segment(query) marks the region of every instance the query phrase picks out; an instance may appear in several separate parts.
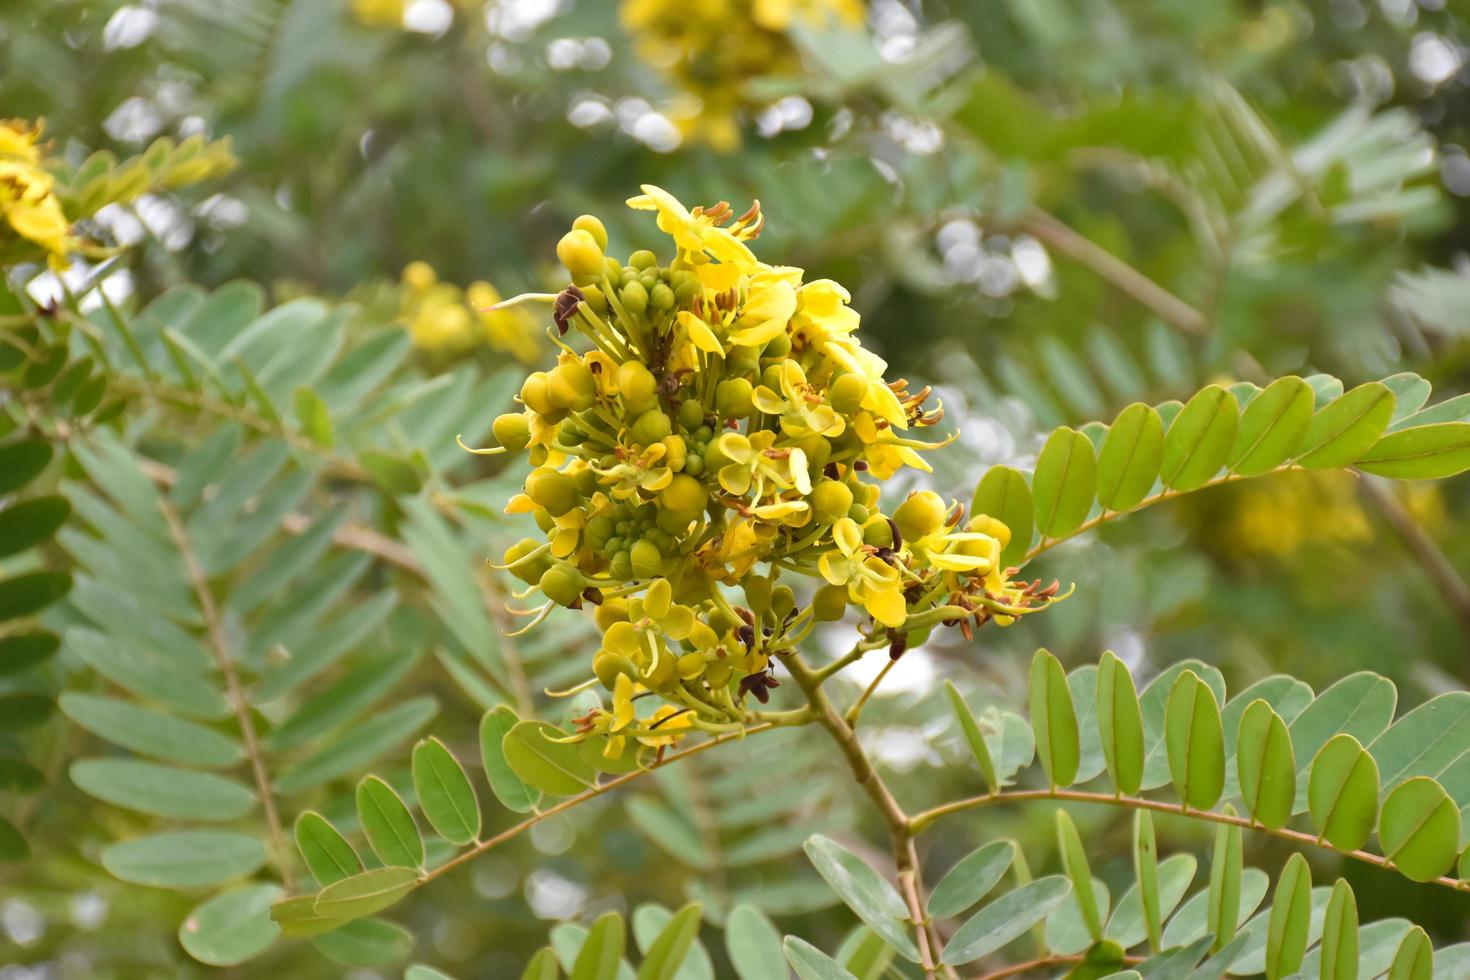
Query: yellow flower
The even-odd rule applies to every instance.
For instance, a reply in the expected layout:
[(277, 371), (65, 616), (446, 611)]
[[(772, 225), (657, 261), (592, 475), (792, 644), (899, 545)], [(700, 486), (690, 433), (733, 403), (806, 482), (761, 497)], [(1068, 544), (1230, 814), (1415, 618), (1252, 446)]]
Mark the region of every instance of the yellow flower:
[(41, 132), (40, 124), (30, 124), (20, 120), (0, 121), (0, 216), (15, 235), (42, 248), (54, 264), (64, 264), (67, 253), (78, 245), (70, 235), (70, 224), (54, 191), (54, 178), (42, 168), (38, 142)]
[(352, 12), (355, 19), (364, 26), (379, 27), (398, 27), (402, 24), (405, 6), (404, 0), (352, 0)]
[(668, 192), (654, 185), (639, 185), (644, 194), (627, 199), (628, 206), (635, 209), (657, 211), (657, 226), (673, 238), (680, 252), (709, 256), (723, 263), (730, 263), (740, 269), (754, 270), (760, 265), (754, 255), (735, 232), (716, 224), (715, 218), (698, 208), (693, 214)]
[(829, 438), (840, 436), (846, 428), (846, 423), (830, 404), (823, 402), (820, 394), (809, 384), (798, 362), (786, 359), (780, 366), (780, 393), (764, 385), (755, 388), (753, 397), (756, 407), (765, 413), (779, 417), (782, 430), (786, 435), (797, 437), (814, 433)]
[(862, 530), (851, 518), (842, 518), (833, 525), (832, 533), (835, 549), (824, 553), (819, 559), (819, 571), (831, 585), (847, 586), (851, 601), (862, 606), (878, 622), (890, 628), (901, 626), (907, 617), (906, 603), (901, 590), (899, 571), (867, 549), (863, 543)]

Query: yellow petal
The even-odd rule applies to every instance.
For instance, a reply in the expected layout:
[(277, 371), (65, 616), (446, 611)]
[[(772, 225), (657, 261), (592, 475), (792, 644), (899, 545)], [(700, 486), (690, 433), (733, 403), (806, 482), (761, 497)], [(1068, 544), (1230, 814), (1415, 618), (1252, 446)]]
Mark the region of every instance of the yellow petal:
[(642, 649), (642, 639), (640, 631), (628, 621), (620, 621), (610, 625), (603, 637), (603, 646), (610, 652), (630, 657), (640, 653)]
[(725, 351), (719, 340), (706, 322), (688, 310), (678, 313), (678, 322), (686, 331), (692, 343), (701, 350), (709, 353), (722, 355)]
[(672, 589), (670, 584), (666, 579), (660, 578), (651, 585), (645, 594), (642, 601), (644, 614), (656, 620), (663, 619), (669, 612), (672, 602)]
[(857, 523), (848, 517), (843, 517), (834, 523), (832, 530), (834, 542), (843, 554), (850, 557), (862, 546), (862, 532)]
[(833, 585), (845, 585), (849, 579), (849, 566), (846, 558), (837, 552), (825, 552), (818, 558), (818, 568), (824, 579)]
[(866, 611), (884, 626), (895, 628), (902, 625), (906, 619), (906, 605), (901, 592), (896, 586), (888, 589), (867, 590), (864, 597), (863, 605)]

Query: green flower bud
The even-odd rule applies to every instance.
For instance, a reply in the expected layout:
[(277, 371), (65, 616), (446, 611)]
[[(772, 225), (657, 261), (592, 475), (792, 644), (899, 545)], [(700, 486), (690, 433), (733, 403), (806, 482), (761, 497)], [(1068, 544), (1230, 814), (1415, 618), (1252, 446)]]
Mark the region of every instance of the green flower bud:
[(565, 474), (553, 469), (543, 467), (535, 470), (526, 478), (525, 491), (537, 505), (543, 508), (554, 517), (560, 517), (578, 505), (580, 497), (573, 480)]
[(539, 508), (533, 512), (533, 518), (538, 528), (544, 533), (550, 534), (556, 526), (555, 521), (551, 514), (544, 509)]
[(657, 575), (662, 571), (663, 556), (656, 545), (647, 539), (641, 539), (633, 543), (628, 553), (633, 576), (637, 578), (649, 578)]
[(632, 579), (633, 575), (630, 554), (629, 550), (619, 550), (612, 557), (610, 561), (610, 574), (617, 580), (624, 581)]
[(567, 361), (558, 365), (548, 375), (547, 392), (550, 399), (557, 407), (584, 412), (596, 402), (596, 385), (590, 370), (581, 361)]
[(796, 607), (796, 599), (793, 590), (787, 585), (781, 584), (772, 589), (771, 600), (771, 610), (778, 619), (782, 619)]
[(848, 514), (853, 505), (853, 495), (851, 489), (845, 484), (836, 480), (822, 480), (813, 490), (810, 504), (819, 522), (829, 524), (834, 523)]
[(832, 407), (840, 414), (847, 416), (857, 413), (860, 409), (869, 387), (869, 382), (859, 375), (848, 373), (837, 377), (830, 386), (828, 393)]
[(492, 432), (500, 445), (513, 452), (520, 452), (530, 443), (530, 430), (529, 421), (523, 413), (507, 413), (499, 416), (492, 422)]
[(659, 409), (651, 409), (639, 415), (629, 429), (629, 433), (636, 443), (646, 446), (659, 442), (672, 433), (672, 423), (668, 416)]
[(834, 622), (840, 620), (845, 614), (848, 603), (848, 591), (846, 587), (828, 584), (819, 589), (812, 600), (813, 614), (817, 622)]
[(717, 413), (724, 418), (744, 419), (754, 413), (753, 387), (750, 381), (744, 378), (728, 378), (717, 384), (715, 401)]
[(812, 433), (800, 438), (797, 442), (806, 456), (809, 469), (814, 476), (818, 475), (826, 465), (832, 454), (832, 448), (830, 442), (820, 435)]
[(911, 494), (895, 511), (892, 517), (905, 541), (915, 541), (938, 530), (943, 524), (947, 508), (942, 498), (934, 491), (922, 491)]
[(701, 476), (705, 469), (705, 462), (702, 455), (689, 455), (686, 458), (683, 472), (695, 477)]
[(753, 575), (745, 581), (743, 587), (747, 602), (747, 606), (758, 615), (764, 614), (767, 610), (771, 608), (773, 588), (771, 580)]
[(508, 547), (502, 555), (502, 564), (510, 567), (511, 574), (529, 585), (537, 584), (541, 576), (549, 566), (548, 560), (544, 557), (522, 562), (524, 558), (537, 550), (543, 544), (534, 539), (527, 537)]
[(733, 674), (733, 669), (727, 661), (716, 660), (708, 663), (705, 668), (704, 673), (705, 680), (713, 687), (718, 688), (723, 687), (729, 683)]
[(536, 371), (527, 376), (521, 388), (520, 395), (524, 404), (539, 415), (548, 416), (556, 413), (558, 406), (553, 403), (548, 390), (548, 376), (546, 372)]
[(686, 520), (702, 512), (708, 501), (708, 493), (703, 483), (693, 477), (683, 473), (676, 474), (669, 484), (659, 492), (659, 502), (668, 512), (685, 516)]
[(865, 524), (870, 518), (871, 512), (865, 504), (854, 503), (849, 510), (847, 516), (861, 526)]
[(702, 426), (705, 415), (704, 404), (693, 398), (688, 398), (680, 404), (677, 413), (677, 417), (681, 426), (688, 432), (692, 432)]
[(636, 415), (654, 407), (657, 403), (657, 382), (650, 371), (641, 362), (629, 361), (618, 366), (616, 377), (617, 384), (627, 413)]
[(653, 267), (657, 265), (657, 259), (655, 255), (652, 251), (645, 249), (634, 251), (629, 257), (628, 265), (640, 270)]
[(620, 291), (620, 299), (625, 309), (632, 315), (641, 315), (646, 311), (649, 300), (648, 291), (640, 281), (635, 280), (623, 286)]
[(741, 621), (723, 607), (717, 607), (709, 613), (708, 624), (718, 635), (722, 635), (741, 626)]
[(784, 331), (768, 342), (762, 352), (762, 356), (766, 358), (784, 358), (789, 354), (792, 348), (791, 337)]
[(783, 375), (783, 370), (780, 363), (767, 365), (762, 372), (761, 379), (761, 384), (776, 392), (781, 392), (782, 388), (781, 383)]
[(606, 296), (598, 286), (589, 284), (581, 287), (585, 300), (592, 311), (598, 314), (606, 314), (608, 307)]
[(738, 347), (728, 353), (726, 362), (727, 374), (734, 375), (747, 375), (755, 373), (759, 367), (759, 351), (748, 347)]
[(654, 308), (661, 311), (668, 311), (674, 308), (676, 301), (675, 293), (668, 285), (662, 282), (657, 282), (649, 292), (650, 302)]
[(584, 577), (574, 568), (564, 565), (554, 565), (541, 576), (538, 584), (540, 589), (548, 598), (562, 606), (570, 606), (577, 602), (586, 586)]
[(621, 675), (626, 675), (632, 680), (636, 681), (640, 679), (635, 666), (626, 658), (616, 654), (608, 653), (600, 653), (594, 658), (593, 665), (594, 672), (604, 687), (610, 691), (614, 689), (617, 677)]
[(599, 249), (606, 251), (608, 240), (607, 232), (601, 220), (592, 215), (584, 214), (575, 219), (572, 225), (573, 229), (585, 231), (592, 236)]
[(892, 547), (894, 542), (892, 530), (887, 520), (872, 520), (871, 522), (863, 526), (863, 539), (865, 544), (875, 547)]
[(558, 258), (572, 275), (594, 277), (604, 270), (604, 257), (602, 248), (592, 234), (582, 229), (574, 229), (562, 237), (556, 248)]
[(701, 285), (697, 280), (687, 279), (675, 285), (674, 292), (676, 302), (681, 306), (687, 304), (701, 294)]
[(598, 546), (604, 545), (612, 539), (615, 533), (613, 521), (605, 516), (598, 516), (590, 519), (587, 523), (585, 529), (585, 534), (588, 540)]

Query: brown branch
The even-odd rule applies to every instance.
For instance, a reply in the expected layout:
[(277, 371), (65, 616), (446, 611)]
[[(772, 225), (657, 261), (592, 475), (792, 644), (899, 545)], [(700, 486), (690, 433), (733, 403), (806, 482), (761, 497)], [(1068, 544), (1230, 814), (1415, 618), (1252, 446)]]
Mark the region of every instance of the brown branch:
[[(1323, 839), (1304, 832), (1283, 828), (1274, 830), (1248, 818), (1221, 812), (1188, 808), (1180, 804), (1142, 798), (1096, 792), (1052, 788), (1048, 789), (1007, 791), (963, 799), (935, 807), (915, 815), (910, 822), (911, 832), (917, 834), (944, 816), (994, 805), (1047, 800), (1098, 804), (1184, 816), (1208, 822), (1234, 826), (1290, 841), (1297, 844), (1325, 849), (1349, 858), (1384, 869), (1396, 870), (1389, 859), (1364, 850), (1343, 851), (1333, 847)], [(1446, 876), (1435, 879), (1432, 883), (1458, 891), (1470, 891), (1470, 883)]]
[(240, 727), (243, 746), (252, 770), (259, 797), (265, 812), (274, 854), (273, 858), (283, 883), (289, 887), (291, 883), (291, 861), (275, 799), (257, 736), (251, 711), (235, 668), (227, 637), (204, 571), (199, 562), (185, 527), (176, 510), (166, 498), (159, 497), (159, 507), (184, 564), (199, 606), (211, 652), (224, 681), (228, 701)]
[[(1040, 958), (1012, 965), (978, 976), (975, 980), (1002, 980), (1037, 970), (1079, 964), (1086, 961), (1086, 957), (1082, 955), (1056, 956)], [(1144, 962), (1144, 957), (1125, 956), (1121, 962), (1125, 965), (1134, 965)]]
[(1198, 310), (1046, 212), (1034, 211), (1021, 220), (1021, 228), (1057, 252), (1087, 267), (1169, 323), (1188, 333), (1198, 336), (1206, 334), (1208, 329), (1206, 317)]

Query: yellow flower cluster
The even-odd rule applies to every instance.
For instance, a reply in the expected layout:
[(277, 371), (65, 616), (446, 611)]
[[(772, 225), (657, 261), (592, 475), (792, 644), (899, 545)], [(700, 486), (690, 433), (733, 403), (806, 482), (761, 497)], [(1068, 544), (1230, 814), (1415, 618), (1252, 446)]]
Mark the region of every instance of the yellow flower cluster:
[[(525, 452), (534, 468), (506, 511), (532, 515), (545, 536), (524, 539), (506, 551), (504, 565), (542, 598), (533, 626), (557, 607), (593, 606), (603, 639), (592, 669), (613, 696), (613, 711), (594, 711), (582, 720), (582, 733), (606, 736), (609, 755), (621, 753), (625, 738), (666, 740), (674, 729), (734, 730), (752, 720), (746, 699), (767, 700), (772, 659), (795, 649), (815, 625), (861, 609), (865, 641), (897, 656), (939, 624), (971, 628), (995, 618), (1003, 622), (1049, 603), (1053, 591), (1011, 582), (999, 560), (1010, 531), (990, 516), (971, 517), (930, 491), (912, 494), (887, 515), (880, 506), (878, 484), (905, 467), (929, 470), (920, 452), (937, 447), (913, 434), (940, 421), (942, 409), (925, 409), (929, 389), (910, 393), (906, 381), (885, 381), (886, 362), (860, 345), (847, 291), (831, 280), (805, 281), (802, 269), (761, 263), (749, 248), (764, 223), (758, 204), (737, 217), (726, 203), (689, 210), (665, 191), (648, 185), (628, 205), (651, 212), (674, 246), (666, 264), (646, 249), (620, 260), (606, 255), (607, 233), (595, 217), (581, 216), (556, 249), (573, 282), (559, 294), (517, 298), (550, 301), (560, 355), (552, 370), (532, 372), (519, 391), (523, 410), (494, 420), (498, 446), (478, 453)], [(633, 700), (650, 691), (664, 700), (659, 714), (639, 720)], [(808, 582), (804, 602), (783, 578)], [(561, 339), (574, 330), (583, 338), (578, 351)]]
[(619, 17), (645, 60), (668, 75), (683, 97), (670, 112), (688, 140), (703, 142), (722, 152), (736, 149), (740, 141), (737, 113), (750, 103), (745, 88), (754, 79), (793, 73), (799, 68), (798, 55), (786, 32), (797, 22), (820, 25), (833, 21), (850, 26), (861, 25), (865, 14), (861, 0), (624, 0)]
[(55, 193), (53, 176), (44, 168), (39, 145), (42, 124), (13, 119), (0, 121), (0, 219), (0, 255), (19, 258), (35, 247), (54, 264), (64, 264), (67, 255), (77, 244), (70, 234), (70, 224)]
[(539, 329), (533, 317), (521, 308), (493, 309), (503, 298), (488, 282), (476, 281), (463, 290), (456, 285), (440, 281), (434, 269), (423, 261), (415, 261), (403, 269), (400, 315), (407, 325), (413, 344), (432, 356), (446, 358), (457, 356), (486, 345), (492, 350), (509, 354), (524, 363), (534, 362), (542, 352)]
[(405, 0), (352, 0), (351, 5), (352, 16), (361, 24), (370, 27), (401, 27), (406, 5)]

